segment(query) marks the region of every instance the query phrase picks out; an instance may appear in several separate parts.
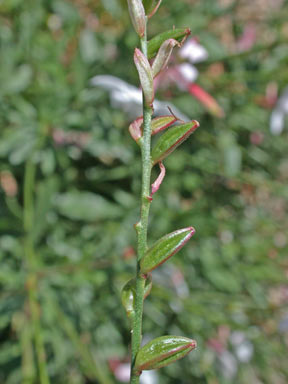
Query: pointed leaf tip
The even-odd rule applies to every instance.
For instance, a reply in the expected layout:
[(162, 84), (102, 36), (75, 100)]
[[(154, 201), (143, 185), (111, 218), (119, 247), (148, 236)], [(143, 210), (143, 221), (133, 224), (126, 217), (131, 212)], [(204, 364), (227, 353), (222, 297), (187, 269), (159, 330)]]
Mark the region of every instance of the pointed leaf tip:
[(136, 357), (135, 365), (135, 369), (139, 372), (146, 370), (157, 369), (168, 365), (184, 357), (191, 351), (196, 348), (197, 344), (195, 340), (180, 336), (162, 336), (151, 341), (142, 347), (139, 351)]
[(171, 233), (166, 235), (160, 239), (148, 250), (140, 261), (140, 267), (141, 273), (146, 274), (150, 272), (162, 264), (180, 250), (195, 233), (195, 229), (192, 227), (188, 227), (186, 228), (177, 230)]
[(199, 127), (199, 123), (195, 120), (188, 123), (177, 125), (171, 128), (161, 136), (152, 151), (151, 158), (154, 165), (165, 158), (171, 153), (183, 142)]

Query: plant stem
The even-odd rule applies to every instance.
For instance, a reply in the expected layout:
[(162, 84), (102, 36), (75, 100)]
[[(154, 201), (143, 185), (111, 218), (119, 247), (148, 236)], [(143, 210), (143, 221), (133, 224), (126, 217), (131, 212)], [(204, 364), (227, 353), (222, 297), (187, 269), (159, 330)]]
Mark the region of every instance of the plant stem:
[(24, 202), (23, 223), (25, 234), (24, 252), (26, 260), (27, 267), (30, 272), (29, 276), (27, 280), (28, 297), (34, 340), (39, 373), (40, 384), (48, 384), (50, 383), (47, 370), (44, 345), (42, 337), (40, 319), (40, 311), (37, 294), (37, 277), (35, 272), (36, 262), (37, 262), (35, 253), (33, 236), (34, 216), (34, 193), (35, 181), (36, 167), (32, 159), (31, 159), (26, 162), (24, 181)]
[[(149, 212), (151, 201), (149, 200), (150, 190), (151, 166), (151, 120), (153, 111), (152, 107), (145, 107), (144, 96), (143, 94), (143, 124), (144, 128), (142, 146), (141, 144), (142, 167), (142, 180), (141, 203), (141, 214), (139, 223), (136, 226), (138, 247), (137, 248), (138, 251), (137, 260), (135, 310), (135, 315), (132, 328), (131, 351), (131, 373), (130, 384), (139, 384), (139, 374), (134, 368), (136, 356), (141, 345), (142, 335), (142, 321), (144, 296), (145, 276), (141, 275), (139, 262), (144, 255), (147, 249), (147, 235)], [(144, 36), (141, 40), (141, 49), (145, 56), (147, 56), (147, 35), (146, 31)], [(146, 19), (146, 26), (147, 24), (147, 17)]]

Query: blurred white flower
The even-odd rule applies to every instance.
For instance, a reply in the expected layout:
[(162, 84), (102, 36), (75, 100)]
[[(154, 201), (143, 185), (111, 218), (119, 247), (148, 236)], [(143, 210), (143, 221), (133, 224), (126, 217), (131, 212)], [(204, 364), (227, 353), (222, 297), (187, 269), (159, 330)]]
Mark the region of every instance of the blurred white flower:
[(128, 363), (124, 363), (120, 364), (115, 368), (114, 373), (115, 377), (121, 382), (125, 382), (125, 383), (129, 382), (130, 376), (130, 364)]
[(253, 355), (253, 351), (254, 351), (253, 345), (246, 337), (244, 333), (239, 331), (235, 331), (234, 333), (233, 331), (230, 337), (230, 341), (234, 348), (235, 353), (239, 361), (244, 363), (248, 363), (251, 359)]
[(182, 63), (177, 66), (179, 71), (185, 80), (189, 82), (195, 82), (199, 74), (199, 72), (196, 67), (188, 63)]
[(221, 372), (226, 379), (232, 380), (235, 376), (237, 374), (238, 368), (237, 360), (235, 358), (232, 353), (227, 350), (224, 350), (218, 357), (219, 362), (220, 364), (220, 368)]
[[(131, 119), (135, 119), (143, 114), (142, 109), (142, 90), (126, 82), (121, 79), (114, 76), (108, 75), (99, 75), (91, 78), (91, 85), (104, 89), (110, 92), (110, 99), (112, 107), (121, 109), (128, 114)], [(180, 111), (173, 104), (159, 101), (160, 100), (155, 100), (153, 106), (154, 104), (155, 115), (166, 115), (169, 107), (172, 109), (176, 116), (183, 120), (189, 120), (189, 118)]]
[(157, 374), (155, 371), (143, 371), (140, 377), (140, 384), (156, 384), (158, 383)]
[(270, 120), (270, 130), (272, 134), (277, 135), (281, 134), (284, 128), (285, 122), (285, 116), (288, 115), (288, 87), (286, 87), (283, 92), (276, 105), (276, 106), (272, 112)]
[(209, 56), (207, 50), (201, 45), (200, 45), (196, 39), (189, 39), (183, 46), (179, 51), (179, 55), (184, 59), (186, 59), (192, 63), (198, 63), (207, 60), (208, 56)]

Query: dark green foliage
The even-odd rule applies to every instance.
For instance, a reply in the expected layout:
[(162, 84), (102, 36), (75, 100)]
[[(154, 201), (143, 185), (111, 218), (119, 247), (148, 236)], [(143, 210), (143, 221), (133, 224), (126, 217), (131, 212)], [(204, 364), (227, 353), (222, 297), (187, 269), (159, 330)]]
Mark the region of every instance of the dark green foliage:
[[(0, 383), (20, 384), (24, 373), (33, 384), (39, 383), (30, 310), (27, 296), (30, 274), (36, 277), (41, 329), (51, 382), (75, 384), (115, 382), (107, 364), (110, 359), (126, 359), (130, 335), (128, 322), (121, 304), (120, 291), (134, 269), (133, 249), (136, 237), (131, 229), (139, 215), (139, 152), (128, 131), (129, 122), (126, 113), (111, 107), (107, 92), (89, 85), (90, 78), (97, 74), (113, 74), (135, 85), (139, 83), (130, 54), (137, 41), (128, 19), (126, 1), (104, 0), (100, 2), (5, 0), (0, 2), (0, 293)], [(191, 140), (165, 160), (167, 175), (154, 199), (149, 237), (152, 244), (165, 233), (194, 224), (197, 234), (169, 264), (154, 272), (153, 294), (145, 300), (145, 333), (154, 338), (163, 334), (193, 335), (199, 344), (196, 353), (158, 372), (159, 383), (281, 383), (287, 381), (287, 329), (285, 323), (287, 308), (287, 210), (288, 150), (287, 127), (280, 137), (269, 134), (269, 121), (271, 110), (265, 99), (267, 84), (272, 81), (278, 84), (280, 93), (288, 82), (285, 28), (288, 12), (287, 4), (257, 16), (258, 35), (255, 50), (234, 54), (234, 41), (243, 31), (246, 20), (237, 1), (226, 8), (211, 0), (187, 2), (166, 0), (151, 25), (151, 35), (157, 34), (171, 25), (188, 26), (210, 53), (209, 61), (198, 65), (200, 76), (196, 81), (220, 103), (226, 114), (226, 119), (215, 119), (189, 94), (171, 86), (166, 94), (157, 93), (156, 98), (165, 100), (169, 97), (189, 118), (201, 121), (201, 126)], [(35, 209), (30, 236), (35, 244), (36, 264), (28, 267), (23, 250), (27, 238), (23, 226), (23, 194), (25, 165), (29, 161), (35, 165)], [(232, 335), (240, 330), (253, 346), (253, 357), (248, 363), (240, 362)], [(234, 377), (224, 377), (220, 355), (226, 348), (236, 359), (238, 370)], [(274, 41), (261, 41), (268, 36)]]

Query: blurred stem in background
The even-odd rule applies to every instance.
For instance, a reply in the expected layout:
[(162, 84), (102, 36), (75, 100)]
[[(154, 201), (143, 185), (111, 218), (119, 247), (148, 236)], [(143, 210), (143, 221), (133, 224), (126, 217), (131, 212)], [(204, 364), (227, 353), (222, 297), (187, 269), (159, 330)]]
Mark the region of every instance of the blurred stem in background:
[[(41, 329), (40, 312), (40, 307), (37, 292), (36, 257), (33, 237), (34, 215), (34, 192), (36, 172), (36, 165), (33, 160), (33, 152), (31, 156), (27, 161), (25, 166), (24, 187), (24, 205), (23, 224), (25, 233), (24, 248), (24, 253), (26, 261), (26, 268), (30, 271), (26, 283), (26, 287), (28, 291), (29, 313), (31, 317), (33, 333), (32, 337), (34, 338), (36, 356), (39, 373), (40, 384), (48, 384), (50, 383), (47, 370), (45, 351)], [(31, 370), (25, 369), (25, 365), (23, 363), (23, 380), (26, 383), (33, 383), (33, 378), (25, 378), (26, 372)]]

